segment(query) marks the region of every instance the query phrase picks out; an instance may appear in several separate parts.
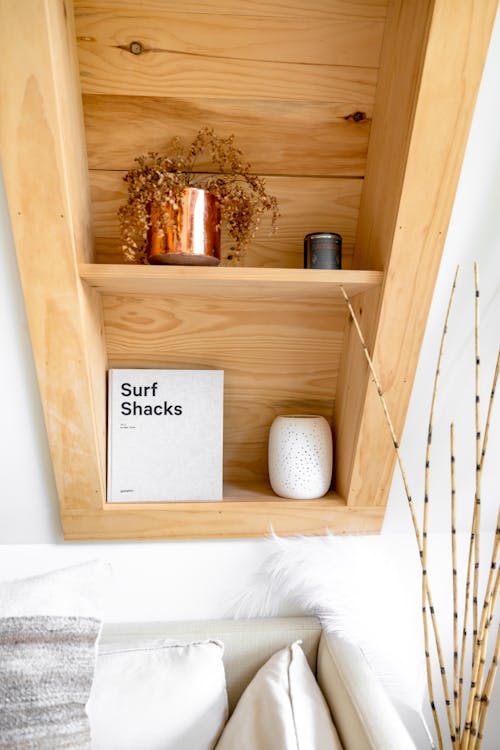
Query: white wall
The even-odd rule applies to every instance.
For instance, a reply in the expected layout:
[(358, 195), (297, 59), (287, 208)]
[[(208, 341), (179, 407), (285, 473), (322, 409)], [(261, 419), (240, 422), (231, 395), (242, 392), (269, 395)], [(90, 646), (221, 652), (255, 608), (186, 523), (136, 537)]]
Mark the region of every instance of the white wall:
[[(111, 561), (115, 575), (115, 590), (108, 604), (107, 619), (182, 619), (226, 616), (235, 597), (253, 584), (254, 577), (268, 554), (265, 540), (192, 541), (94, 544), (64, 542), (59, 524), (56, 495), (4, 193), (2, 188), (0, 195), (0, 337), (2, 352), (0, 379), (2, 403), (0, 466), (3, 493), (0, 505), (0, 579), (21, 576), (98, 556)], [(448, 421), (455, 420), (458, 436), (460, 527), (464, 531), (469, 521), (474, 482), (473, 375), (473, 313), (472, 262), (478, 259), (480, 267), (482, 317), (481, 343), (483, 414), (499, 342), (500, 318), (500, 96), (500, 20), (497, 19), (477, 106), (409, 410), (402, 448), (415, 499), (419, 505), (427, 426), (427, 415), (439, 338), (450, 285), (457, 261), (462, 265), (461, 285), (457, 294), (448, 341), (434, 440), (431, 521), (435, 533), (448, 530)], [(495, 476), (500, 447), (500, 423), (497, 403), (496, 424), (490, 436), (490, 458), (485, 468), (483, 528), (493, 530), (499, 494)], [(400, 480), (394, 477), (383, 534), (409, 534), (410, 528)], [(284, 600), (278, 604), (278, 611), (289, 615), (296, 607)]]

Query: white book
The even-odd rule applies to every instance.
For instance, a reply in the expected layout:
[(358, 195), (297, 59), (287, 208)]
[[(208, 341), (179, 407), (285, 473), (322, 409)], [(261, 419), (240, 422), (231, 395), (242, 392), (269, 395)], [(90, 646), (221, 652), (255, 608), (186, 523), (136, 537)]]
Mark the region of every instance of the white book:
[(223, 370), (110, 369), (108, 384), (108, 476), (107, 499), (109, 503), (187, 501), (222, 501), (223, 413)]

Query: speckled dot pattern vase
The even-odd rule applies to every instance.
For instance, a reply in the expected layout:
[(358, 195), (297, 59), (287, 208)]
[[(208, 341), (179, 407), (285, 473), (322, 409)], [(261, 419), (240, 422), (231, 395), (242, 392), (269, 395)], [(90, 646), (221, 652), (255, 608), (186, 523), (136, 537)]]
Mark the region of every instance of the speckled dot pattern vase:
[(326, 419), (318, 415), (280, 415), (273, 421), (269, 436), (268, 459), (269, 478), (273, 491), (281, 497), (291, 499), (313, 499), (322, 497), (329, 491), (332, 477), (333, 453), (331, 429)]

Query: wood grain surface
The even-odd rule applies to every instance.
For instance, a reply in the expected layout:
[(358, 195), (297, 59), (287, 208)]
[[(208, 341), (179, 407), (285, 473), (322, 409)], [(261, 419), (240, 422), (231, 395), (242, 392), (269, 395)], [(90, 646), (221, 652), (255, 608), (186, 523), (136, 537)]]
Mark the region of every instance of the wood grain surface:
[(359, 5), (350, 13), (345, 3), (341, 11), (338, 3), (333, 3), (329, 14), (321, 13), (324, 3), (316, 4), (313, 0), (298, 13), (268, 4), (267, 13), (260, 13), (256, 4), (247, 5), (245, 13), (236, 1), (224, 12), (214, 3), (212, 8), (189, 12), (180, 4), (141, 3), (125, 0), (110, 11), (106, 3), (77, 3), (75, 8), (76, 30), (84, 64), (82, 74), (93, 69), (89, 61), (91, 55), (105, 56), (104, 50), (127, 50), (131, 40), (140, 41), (144, 51), (135, 57), (161, 55), (171, 52), (186, 56), (193, 56), (201, 67), (209, 61), (243, 60), (252, 62), (293, 63), (327, 66), (377, 67), (379, 59), (385, 18), (373, 13), (373, 6), (365, 2), (362, 16)]
[(211, 57), (202, 58), (168, 50), (153, 50), (137, 56), (117, 46), (99, 47), (93, 42), (81, 42), (79, 52), (82, 92), (88, 94), (151, 96), (168, 96), (176, 98), (211, 98), (310, 101), (321, 102), (326, 100), (344, 104), (349, 111), (357, 109), (366, 110), (372, 107), (377, 77), (377, 68), (296, 63)]
[[(208, 124), (223, 137), (234, 134), (236, 144), (242, 148), (255, 173), (266, 175), (342, 176), (359, 177), (364, 176), (372, 109), (367, 107), (363, 110), (343, 103), (238, 99), (224, 99), (94, 95), (88, 94), (83, 97), (89, 165), (91, 169), (126, 170), (132, 167), (137, 156), (150, 151), (165, 152), (172, 138), (179, 135), (188, 144), (203, 124)], [(200, 170), (208, 170), (211, 165), (201, 156), (196, 167)]]

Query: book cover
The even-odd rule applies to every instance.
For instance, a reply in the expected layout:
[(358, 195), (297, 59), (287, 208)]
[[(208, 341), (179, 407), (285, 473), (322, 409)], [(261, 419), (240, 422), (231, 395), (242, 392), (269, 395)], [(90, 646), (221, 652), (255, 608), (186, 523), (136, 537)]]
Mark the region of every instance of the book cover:
[(110, 369), (108, 384), (108, 475), (107, 502), (222, 501), (223, 417), (223, 370), (118, 369)]

